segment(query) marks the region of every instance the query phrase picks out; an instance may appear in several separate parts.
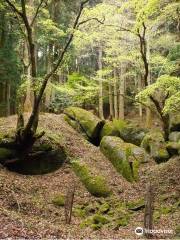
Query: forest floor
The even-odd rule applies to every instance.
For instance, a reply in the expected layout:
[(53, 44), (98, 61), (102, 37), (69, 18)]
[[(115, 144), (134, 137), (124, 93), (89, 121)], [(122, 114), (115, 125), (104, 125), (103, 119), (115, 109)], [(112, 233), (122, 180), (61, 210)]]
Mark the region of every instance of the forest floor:
[[(68, 158), (61, 168), (54, 172), (42, 175), (23, 175), (13, 172), (11, 172), (4, 168), (0, 167), (0, 239), (7, 238), (45, 238), (49, 239), (58, 238), (65, 239), (69, 238), (78, 239), (86, 238), (103, 239), (136, 239), (141, 238), (136, 235), (134, 231), (136, 227), (143, 227), (144, 215), (144, 209), (133, 211), (127, 207), (140, 201), (145, 197), (147, 185), (151, 180), (155, 185), (154, 229), (168, 230), (172, 230), (173, 233), (169, 234), (161, 233), (153, 235), (153, 239), (171, 239), (178, 235), (180, 231), (179, 219), (179, 185), (180, 181), (179, 170), (180, 170), (179, 157), (174, 157), (167, 162), (157, 165), (151, 158), (147, 163), (141, 164), (139, 172), (139, 182), (130, 183), (118, 174), (106, 157), (100, 152), (99, 148), (91, 144), (65, 122), (63, 115), (43, 114), (40, 117), (39, 127), (61, 136), (61, 143), (65, 148), (68, 154)], [(104, 198), (97, 198), (91, 195), (82, 184), (78, 177), (74, 174), (69, 161), (73, 159), (80, 159), (89, 166), (95, 175), (101, 174), (106, 180), (112, 192), (111, 196)], [(65, 195), (73, 182), (76, 186), (73, 208), (72, 220), (70, 225), (65, 224), (64, 207), (54, 205), (53, 200), (56, 195), (61, 194)], [(92, 218), (96, 211), (110, 220), (97, 230), (93, 229), (91, 225), (85, 224), (86, 220)], [(0, 119), (0, 132), (8, 131), (15, 128), (16, 116)], [(125, 223), (117, 227), (115, 218), (120, 214), (127, 216)], [(109, 206), (104, 212), (99, 210), (104, 206)], [(84, 209), (89, 209), (89, 211), (81, 211)], [(121, 206), (120, 212), (118, 207)]]

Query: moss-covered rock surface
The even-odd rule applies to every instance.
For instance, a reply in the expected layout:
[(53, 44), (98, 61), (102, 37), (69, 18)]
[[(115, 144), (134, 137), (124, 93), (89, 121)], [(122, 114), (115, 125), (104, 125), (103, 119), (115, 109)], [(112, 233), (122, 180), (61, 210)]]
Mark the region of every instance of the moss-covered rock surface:
[(64, 110), (65, 115), (66, 115), (65, 119), (72, 127), (85, 134), (88, 139), (89, 140), (95, 144), (98, 145), (100, 140), (100, 133), (103, 126), (105, 122), (101, 120), (92, 113), (83, 109), (76, 107), (69, 107)]
[(79, 161), (80, 160), (76, 160), (71, 162), (73, 170), (87, 189), (91, 194), (97, 197), (105, 197), (109, 196), (111, 192), (105, 179), (100, 175), (95, 176), (87, 166)]
[(118, 137), (106, 136), (107, 137), (103, 137), (102, 142), (101, 140), (100, 148), (104, 155), (111, 161), (113, 165), (119, 173), (129, 181), (131, 182), (138, 179), (138, 171), (139, 163), (145, 161), (146, 155), (143, 149), (134, 145), (129, 143), (125, 143), (123, 140)]
[(160, 163), (168, 160), (170, 156), (167, 150), (165, 140), (162, 132), (158, 130), (157, 131), (153, 131), (146, 134), (142, 141), (141, 146), (154, 158), (157, 163)]

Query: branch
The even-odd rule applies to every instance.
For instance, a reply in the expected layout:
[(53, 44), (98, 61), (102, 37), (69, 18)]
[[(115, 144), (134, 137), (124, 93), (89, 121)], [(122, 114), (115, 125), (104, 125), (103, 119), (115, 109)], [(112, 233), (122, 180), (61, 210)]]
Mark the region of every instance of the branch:
[(151, 94), (149, 97), (154, 104), (156, 108), (158, 113), (159, 113), (160, 118), (163, 120), (163, 117), (162, 110), (158, 101), (159, 100), (156, 100)]
[(6, 0), (5, 1), (12, 9), (12, 10), (20, 16), (23, 17), (22, 11), (21, 13), (16, 6), (12, 3), (10, 2), (12, 1)]
[(36, 19), (40, 9), (42, 5), (45, 0), (41, 0), (37, 8), (34, 16), (31, 23), (30, 24), (31, 28), (32, 27)]
[(94, 20), (101, 24), (104, 24), (105, 18), (102, 20), (97, 19), (99, 18), (89, 18), (91, 19), (87, 19), (81, 22), (79, 22), (79, 25), (78, 23), (77, 28), (81, 25), (88, 22), (92, 20)]
[(124, 98), (132, 101), (140, 104), (144, 106), (145, 107), (150, 108), (148, 109), (152, 110), (149, 106), (142, 102), (131, 97), (127, 96), (123, 95), (125, 94), (120, 94), (120, 92), (118, 95), (123, 97)]

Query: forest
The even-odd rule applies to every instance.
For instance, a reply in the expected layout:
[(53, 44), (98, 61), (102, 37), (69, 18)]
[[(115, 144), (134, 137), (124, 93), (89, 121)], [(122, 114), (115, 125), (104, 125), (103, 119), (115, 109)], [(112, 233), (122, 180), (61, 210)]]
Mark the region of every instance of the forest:
[(175, 0), (0, 0), (0, 239), (180, 239), (180, 234), (180, 152), (180, 2)]

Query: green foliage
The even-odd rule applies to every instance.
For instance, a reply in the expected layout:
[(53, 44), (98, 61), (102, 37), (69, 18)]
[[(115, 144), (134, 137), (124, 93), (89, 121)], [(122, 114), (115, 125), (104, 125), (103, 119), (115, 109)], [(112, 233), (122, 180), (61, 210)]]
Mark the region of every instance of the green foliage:
[(65, 108), (69, 106), (77, 106), (81, 107), (88, 106), (92, 106), (96, 104), (97, 103), (98, 95), (98, 86), (95, 80), (89, 78), (82, 75), (78, 73), (74, 72), (73, 74), (69, 75), (66, 83), (60, 86), (61, 85), (53, 85), (53, 89), (55, 92), (55, 97), (51, 103), (50, 105), (50, 109), (56, 112), (62, 111)]
[[(162, 75), (164, 76), (159, 77), (155, 83), (153, 84), (152, 84), (145, 89), (140, 92), (136, 97), (136, 99), (148, 105), (151, 103), (150, 107), (153, 107), (152, 102), (150, 98), (151, 96), (161, 102), (161, 101), (165, 100), (165, 102), (162, 111), (165, 115), (165, 113), (169, 113), (172, 111), (176, 111), (176, 109), (178, 110), (180, 106), (179, 104), (180, 100), (179, 102), (180, 80), (180, 78), (166, 75)], [(173, 107), (173, 101), (177, 102), (176, 103), (176, 106)], [(159, 95), (159, 99), (157, 99), (158, 97)], [(171, 108), (172, 106), (172, 110)]]

